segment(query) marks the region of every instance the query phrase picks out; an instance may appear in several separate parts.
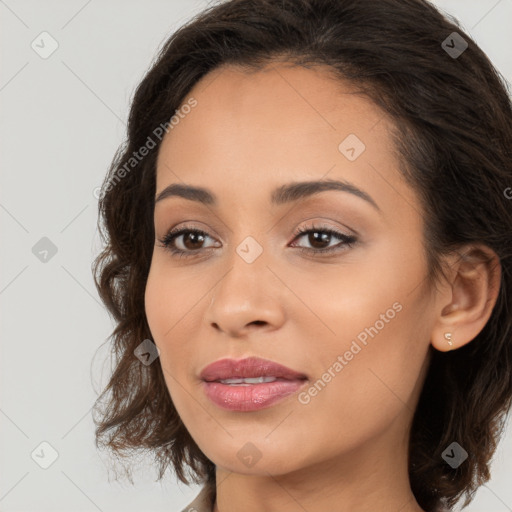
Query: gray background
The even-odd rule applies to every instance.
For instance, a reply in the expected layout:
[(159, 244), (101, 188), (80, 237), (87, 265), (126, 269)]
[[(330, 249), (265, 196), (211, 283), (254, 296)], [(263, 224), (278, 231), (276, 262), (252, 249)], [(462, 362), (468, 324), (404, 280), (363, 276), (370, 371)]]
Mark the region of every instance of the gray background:
[[(0, 190), (0, 220), (2, 231), (0, 278), (1, 343), (0, 348), (0, 511), (177, 511), (193, 499), (199, 488), (176, 483), (173, 478), (155, 483), (156, 473), (146, 458), (137, 466), (135, 488), (127, 482), (115, 482), (107, 468), (108, 458), (94, 448), (91, 407), (108, 374), (105, 341), (114, 327), (96, 293), (91, 274), (91, 262), (102, 246), (96, 229), (97, 203), (93, 190), (100, 186), (115, 150), (123, 139), (130, 98), (161, 44), (181, 24), (208, 4), (205, 0), (128, 1), (116, 0), (31, 1), (0, 0), (0, 48), (2, 65), (0, 71), (0, 132), (2, 163)], [(440, 1), (435, 4), (458, 19), (510, 82), (512, 78), (512, 0)], [(509, 422), (507, 435), (501, 442), (492, 467), (492, 480), (480, 489), (467, 512), (502, 512), (512, 510), (512, 428)], [(50, 463), (50, 449), (39, 444), (47, 441), (59, 455), (53, 464), (44, 470), (35, 461)], [(52, 48), (50, 36), (39, 36), (46, 30), (59, 46), (47, 59), (39, 54)], [(39, 45), (37, 54), (30, 44)]]

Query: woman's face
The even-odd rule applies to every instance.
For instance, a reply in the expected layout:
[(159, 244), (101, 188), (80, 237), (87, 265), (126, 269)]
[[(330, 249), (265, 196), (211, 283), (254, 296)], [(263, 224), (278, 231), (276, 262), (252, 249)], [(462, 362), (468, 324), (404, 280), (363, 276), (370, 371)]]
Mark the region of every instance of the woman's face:
[[(189, 93), (198, 103), (172, 127), (162, 142), (157, 164), (157, 196), (171, 185), (199, 187), (215, 198), (206, 202), (206, 194), (170, 195), (156, 202), (154, 216), (156, 240), (145, 296), (147, 316), (171, 398), (188, 431), (206, 456), (222, 469), (247, 474), (283, 474), (332, 460), (364, 463), (371, 455), (372, 466), (383, 457), (398, 457), (406, 452), (408, 430), (425, 372), (436, 301), (426, 285), (427, 269), (422, 236), (423, 217), (416, 193), (402, 180), (390, 135), (390, 122), (373, 103), (319, 71), (281, 65), (251, 74), (227, 67), (213, 71)], [(208, 364), (227, 358), (238, 360), (255, 356), (279, 363), (307, 378), (278, 384), (206, 384), (199, 375)], [(339, 188), (299, 187), (286, 194), (287, 187), (308, 182), (340, 182)], [(202, 234), (186, 232), (175, 237), (168, 249), (160, 245), (168, 231), (187, 227)], [(289, 392), (282, 397), (275, 389)], [(297, 236), (297, 230), (312, 232)], [(185, 252), (173, 255), (171, 248)]]

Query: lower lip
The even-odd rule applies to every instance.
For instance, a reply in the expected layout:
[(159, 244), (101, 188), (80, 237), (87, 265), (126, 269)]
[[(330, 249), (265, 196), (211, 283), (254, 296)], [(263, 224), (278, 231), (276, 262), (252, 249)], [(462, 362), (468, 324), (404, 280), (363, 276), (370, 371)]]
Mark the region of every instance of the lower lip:
[(209, 382), (203, 381), (205, 392), (209, 399), (218, 406), (228, 410), (247, 412), (267, 408), (286, 397), (296, 392), (305, 385), (306, 380), (278, 380), (273, 382), (247, 385), (247, 386), (223, 384), (219, 382)]

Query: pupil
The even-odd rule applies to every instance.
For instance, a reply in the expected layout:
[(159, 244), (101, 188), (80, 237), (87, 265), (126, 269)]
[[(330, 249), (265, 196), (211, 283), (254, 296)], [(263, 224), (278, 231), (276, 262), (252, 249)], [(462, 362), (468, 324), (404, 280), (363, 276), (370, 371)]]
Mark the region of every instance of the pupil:
[[(184, 245), (189, 249), (194, 249), (199, 248), (194, 246), (194, 240), (193, 240), (195, 237), (195, 241), (196, 245), (199, 241), (199, 244), (204, 241), (202, 239), (204, 238), (203, 235), (196, 233), (188, 233), (185, 237), (184, 241)], [(188, 239), (192, 239), (192, 246), (191, 248), (187, 242)]]
[[(313, 247), (317, 247), (314, 245), (319, 242), (320, 242), (321, 245), (326, 242), (328, 246), (330, 236), (332, 236), (328, 233), (325, 233), (313, 232), (311, 233), (310, 234), (310, 239), (309, 241)], [(312, 242), (311, 237), (312, 235), (313, 240)]]

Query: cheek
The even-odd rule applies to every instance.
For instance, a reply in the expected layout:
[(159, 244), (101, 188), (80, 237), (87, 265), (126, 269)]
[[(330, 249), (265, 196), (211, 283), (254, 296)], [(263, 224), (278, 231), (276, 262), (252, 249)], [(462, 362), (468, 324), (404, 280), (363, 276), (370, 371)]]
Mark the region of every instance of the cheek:
[[(187, 345), (182, 343), (173, 345), (172, 341), (176, 336), (177, 332), (182, 329), (181, 323), (190, 309), (184, 294), (176, 291), (180, 289), (173, 280), (171, 273), (163, 271), (161, 266), (152, 264), (145, 289), (145, 310), (148, 323), (154, 341), (160, 350), (160, 357), (163, 368), (168, 372), (176, 372), (171, 363), (184, 357), (179, 350), (186, 349)], [(171, 346), (174, 357), (170, 358)]]
[(164, 377), (173, 400), (177, 406), (182, 394), (187, 395), (186, 389), (189, 385), (190, 379), (196, 379), (194, 363), (197, 359), (200, 339), (198, 332), (201, 326), (202, 316), (204, 312), (204, 304), (201, 299), (212, 285), (205, 283), (204, 279), (192, 279), (190, 273), (176, 268), (170, 268), (164, 256), (155, 256), (150, 269), (145, 291), (145, 312), (154, 342), (160, 350), (160, 360)]
[(155, 252), (151, 265), (145, 289), (145, 310), (149, 325), (155, 341), (167, 346), (177, 330), (182, 330), (181, 321), (185, 319), (192, 309), (200, 291), (195, 289), (186, 271), (182, 271), (170, 267), (166, 256)]
[[(316, 325), (317, 331), (322, 338), (318, 343), (326, 343), (325, 348), (331, 347), (330, 351), (343, 349), (347, 341), (357, 337), (364, 343), (365, 338), (370, 339), (369, 329), (376, 325), (379, 340), (387, 331), (390, 336), (389, 343), (400, 342), (401, 336), (397, 336), (404, 326), (402, 322), (415, 310), (420, 310), (424, 305), (420, 300), (426, 292), (421, 285), (424, 281), (426, 273), (426, 262), (420, 242), (409, 243), (415, 233), (410, 230), (409, 238), (399, 234), (383, 236), (376, 242), (371, 241), (347, 254), (335, 264), (318, 264), (310, 270), (294, 269), (287, 270), (287, 281), (294, 283), (293, 290), (302, 299), (312, 314), (302, 315), (297, 311), (291, 313), (297, 319), (304, 318), (304, 320)], [(375, 334), (375, 328), (370, 331)]]
[[(162, 339), (162, 335), (165, 331), (165, 324), (166, 314), (172, 306), (168, 303), (169, 297), (166, 296), (166, 285), (163, 280), (162, 275), (152, 263), (146, 285), (145, 294), (145, 311), (148, 323), (153, 337), (153, 341), (158, 345), (160, 340)], [(160, 350), (163, 347), (159, 346)]]
[(412, 396), (429, 346), (428, 297), (425, 287), (426, 262), (419, 243), (413, 247), (401, 247), (398, 241), (391, 239), (367, 252), (372, 255), (364, 260), (323, 271), (324, 275), (316, 274), (314, 280), (303, 277), (295, 281), (300, 288), (297, 294), (308, 297), (308, 303), (317, 316), (311, 315), (310, 335), (316, 330), (315, 343), (305, 347), (307, 360), (315, 362), (315, 378), (320, 380), (317, 394), (310, 402), (317, 401), (318, 411), (332, 409), (340, 417), (350, 410), (350, 417), (366, 416), (366, 425), (369, 416), (390, 407), (396, 413)]
[(178, 331), (177, 321), (184, 316), (182, 298), (176, 294), (174, 285), (169, 278), (168, 273), (159, 271), (159, 267), (152, 265), (146, 286), (145, 295), (145, 310), (153, 341), (158, 347), (160, 351), (160, 362), (165, 382), (170, 396), (177, 410), (182, 414), (183, 409), (186, 405), (186, 399), (183, 395), (180, 383), (186, 382), (183, 370), (188, 366), (183, 363), (191, 358), (192, 354), (186, 352), (191, 348), (185, 343), (171, 343)]

